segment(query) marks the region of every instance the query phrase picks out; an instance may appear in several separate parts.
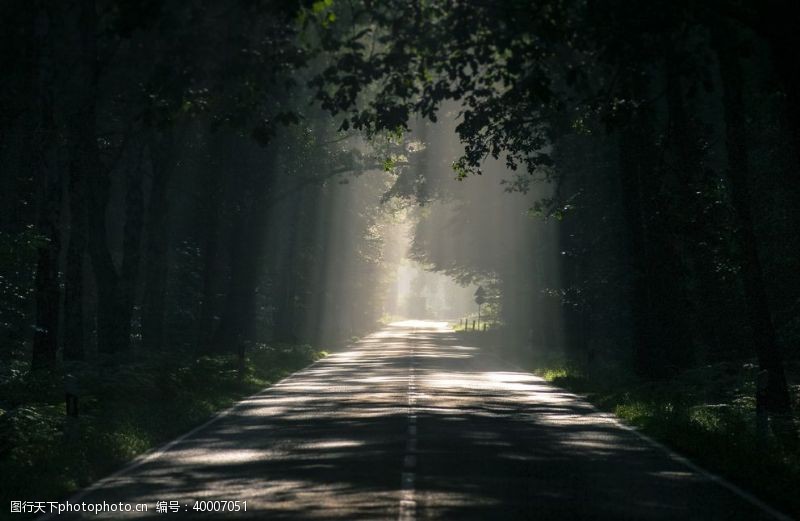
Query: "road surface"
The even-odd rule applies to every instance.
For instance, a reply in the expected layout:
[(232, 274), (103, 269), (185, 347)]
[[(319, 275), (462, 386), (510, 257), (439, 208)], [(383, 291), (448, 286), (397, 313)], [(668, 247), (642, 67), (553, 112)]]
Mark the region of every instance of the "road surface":
[[(444, 323), (411, 321), (394, 324), (343, 351), (332, 355), (258, 395), (244, 401), (223, 416), (76, 496), (72, 502), (148, 504), (148, 513), (83, 514), (85, 519), (191, 518), (285, 520), (326, 519), (445, 519), (449, 520), (666, 519), (777, 519), (772, 513), (621, 426), (580, 399), (475, 348), (462, 345)], [(235, 503), (208, 503), (204, 501), (239, 501), (239, 512), (199, 512), (194, 507), (235, 509)], [(50, 519), (78, 519), (79, 515), (58, 515)], [(157, 502), (167, 506), (167, 512), (157, 512)]]

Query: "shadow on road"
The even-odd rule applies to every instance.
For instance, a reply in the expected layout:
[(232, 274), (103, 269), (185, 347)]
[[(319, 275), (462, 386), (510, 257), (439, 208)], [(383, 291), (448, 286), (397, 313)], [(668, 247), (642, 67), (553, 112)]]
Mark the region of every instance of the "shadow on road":
[[(149, 461), (99, 485), (81, 501), (148, 502), (150, 511), (140, 517), (187, 517), (275, 519), (397, 519), (409, 412), (407, 403), (409, 371), (413, 351), (417, 383), (415, 412), (418, 420), (415, 476), (416, 516), (423, 519), (771, 519), (725, 489), (696, 474), (596, 412), (584, 402), (547, 384), (532, 375), (516, 372), (472, 346), (459, 345), (456, 337), (437, 325), (429, 328), (395, 325), (364, 339), (349, 350), (333, 355), (282, 383), (242, 403), (230, 414)], [(192, 509), (196, 500), (247, 501), (247, 512), (198, 512)], [(156, 501), (179, 501), (180, 512), (164, 514), (155, 512)]]

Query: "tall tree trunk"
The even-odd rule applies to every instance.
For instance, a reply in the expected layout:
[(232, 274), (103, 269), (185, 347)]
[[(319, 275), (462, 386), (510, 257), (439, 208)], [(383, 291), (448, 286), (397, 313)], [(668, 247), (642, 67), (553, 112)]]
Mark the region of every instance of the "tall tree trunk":
[(147, 213), (146, 232), (146, 260), (144, 280), (144, 291), (142, 307), (142, 339), (144, 348), (152, 350), (161, 350), (164, 342), (165, 303), (168, 269), (168, 215), (169, 209), (168, 188), (173, 169), (174, 147), (174, 136), (169, 129), (161, 139), (155, 138), (151, 141), (150, 152), (153, 176)]
[(37, 261), (35, 281), (36, 322), (32, 350), (32, 369), (46, 368), (55, 365), (58, 347), (60, 308), (59, 261), (60, 244), (59, 229), (61, 198), (61, 187), (57, 174), (50, 172), (45, 174), (50, 178), (45, 181), (42, 206), (37, 228), (44, 240), (37, 250)]
[(131, 323), (140, 263), (141, 236), (143, 216), (143, 201), (141, 189), (141, 164), (132, 165), (128, 176), (125, 203), (125, 223), (123, 227), (123, 258), (121, 268), (118, 272), (111, 255), (107, 237), (105, 212), (108, 199), (108, 182), (107, 173), (97, 175), (89, 191), (90, 197), (89, 239), (88, 243), (98, 292), (98, 351), (110, 354), (129, 350), (131, 343)]
[(218, 267), (219, 236), (218, 231), (218, 210), (210, 209), (205, 212), (206, 218), (203, 224), (204, 239), (203, 250), (202, 289), (201, 306), (197, 330), (198, 334), (197, 346), (200, 351), (209, 351), (214, 348), (213, 341), (215, 318), (215, 309)]
[(784, 414), (790, 412), (790, 399), (782, 360), (777, 343), (775, 331), (764, 284), (763, 272), (757, 248), (757, 241), (752, 220), (749, 181), (749, 159), (746, 134), (745, 111), (742, 88), (743, 78), (740, 61), (730, 48), (730, 35), (720, 29), (715, 35), (715, 41), (723, 90), (723, 108), (726, 127), (725, 132), (728, 161), (728, 176), (731, 198), (738, 221), (738, 237), (741, 249), (742, 279), (745, 293), (747, 316), (753, 335), (753, 341), (761, 373), (756, 398), (758, 409), (771, 413)]
[[(687, 192), (686, 181), (667, 169), (659, 159), (662, 155), (657, 143), (654, 126), (656, 121), (655, 107), (648, 101), (649, 87), (637, 69), (628, 73), (624, 95), (633, 101), (619, 134), (620, 165), (623, 211), (627, 227), (632, 273), (632, 317), (634, 329), (634, 362), (637, 373), (649, 377), (668, 377), (690, 360), (692, 341), (683, 312), (687, 299), (679, 245), (681, 232), (668, 217), (673, 212), (671, 201), (663, 192)], [(673, 95), (681, 88), (674, 82), (669, 87)]]
[(121, 337), (118, 325), (120, 312), (118, 298), (120, 280), (108, 247), (106, 210), (109, 187), (108, 173), (99, 164), (96, 136), (96, 100), (98, 76), (97, 51), (97, 14), (94, 0), (82, 0), (79, 5), (80, 10), (78, 28), (81, 45), (81, 55), (78, 66), (88, 80), (79, 94), (78, 110), (84, 118), (73, 120), (77, 150), (84, 159), (88, 214), (87, 225), (87, 249), (90, 257), (98, 295), (97, 312), (97, 347), (99, 353), (114, 353), (126, 343)]
[(115, 265), (108, 240), (106, 211), (109, 199), (111, 166), (99, 166), (98, 161), (96, 115), (96, 98), (98, 81), (97, 44), (98, 21), (94, 0), (81, 0), (78, 28), (82, 47), (81, 66), (86, 72), (88, 81), (80, 96), (79, 108), (86, 120), (77, 123), (79, 149), (86, 150), (86, 185), (88, 208), (87, 231), (87, 248), (91, 261), (98, 295), (97, 320), (98, 352), (110, 354), (128, 350), (130, 346), (131, 318), (140, 261), (140, 248), (143, 213), (143, 200), (141, 192), (141, 164), (135, 164), (128, 173), (125, 205), (126, 217), (123, 232), (123, 259), (119, 271)]
[(247, 341), (251, 339), (254, 325), (256, 290), (258, 285), (260, 261), (263, 248), (266, 212), (260, 208), (251, 215), (238, 215), (234, 220), (229, 246), (231, 265), (230, 280), (223, 313), (218, 327), (214, 334), (213, 344), (217, 350), (235, 349), (237, 353), (242, 352)]
[(120, 279), (109, 250), (105, 217), (108, 194), (108, 180), (105, 173), (96, 173), (90, 181), (89, 194), (89, 214), (88, 225), (89, 235), (88, 246), (98, 295), (97, 318), (98, 352), (109, 354), (124, 350), (130, 340), (125, 337), (120, 315), (125, 311), (121, 309), (120, 294)]
[(37, 259), (35, 287), (36, 319), (32, 355), (32, 369), (52, 367), (56, 361), (58, 346), (60, 311), (59, 256), (61, 243), (59, 227), (63, 192), (60, 171), (54, 160), (55, 130), (53, 99), (53, 76), (52, 35), (54, 19), (47, 2), (41, 1), (37, 3), (36, 40), (39, 55), (37, 91), (38, 104), (37, 111), (38, 126), (34, 138), (33, 176), (40, 184), (41, 190), (37, 221), (37, 229), (44, 239), (37, 249)]
[[(708, 244), (709, 223), (704, 221), (703, 202), (697, 195), (708, 189), (715, 180), (708, 181), (704, 165), (706, 158), (700, 144), (701, 136), (699, 127), (687, 105), (679, 55), (676, 51), (678, 43), (668, 41), (665, 45), (669, 50), (665, 62), (665, 94), (669, 124), (667, 130), (667, 147), (671, 160), (667, 168), (670, 183), (665, 191), (671, 195), (668, 216), (668, 222), (675, 247), (671, 248), (673, 269), (682, 280), (688, 280), (694, 283), (680, 285), (673, 307), (684, 333), (680, 337), (684, 345), (670, 351), (678, 364), (685, 365), (691, 363), (694, 356), (693, 332), (708, 346), (714, 346), (716, 339), (710, 320), (700, 320), (697, 325), (693, 317), (700, 317), (712, 306), (717, 290), (714, 278), (715, 267), (703, 245)], [(696, 286), (694, 291), (688, 288)]]
[[(313, 289), (311, 303), (309, 309), (313, 311), (312, 316), (316, 318), (310, 325), (310, 337), (314, 343), (321, 344), (327, 340), (326, 308), (329, 298), (328, 266), (326, 262), (316, 262), (310, 284)], [(325, 227), (326, 221), (323, 216), (328, 215), (330, 203), (330, 188), (325, 186), (314, 187), (314, 210), (312, 222), (315, 222), (314, 233), (311, 239), (315, 245), (314, 255), (318, 259), (327, 259), (330, 254), (332, 239), (331, 235)], [(400, 310), (395, 309), (395, 314)]]
[(256, 294), (260, 275), (261, 261), (265, 247), (269, 211), (271, 207), (269, 199), (275, 176), (269, 172), (255, 184), (254, 193), (250, 192), (248, 188), (240, 186), (241, 192), (235, 197), (239, 207), (234, 216), (229, 245), (231, 268), (230, 279), (225, 308), (218, 327), (214, 334), (213, 345), (218, 349), (226, 347), (234, 347), (243, 360), (245, 345), (252, 337), (254, 331)]
[(115, 297), (118, 304), (117, 327), (119, 331), (120, 346), (121, 350), (127, 350), (130, 346), (132, 320), (136, 298), (141, 262), (141, 248), (144, 214), (144, 204), (142, 187), (143, 175), (143, 166), (140, 152), (137, 159), (129, 168), (126, 178), (125, 221), (123, 228), (123, 257), (119, 275), (119, 294)]
[(649, 167), (650, 158), (644, 157), (652, 153), (651, 141), (652, 133), (647, 116), (636, 112), (619, 133), (619, 159), (622, 193), (623, 211), (628, 233), (629, 251), (632, 273), (631, 289), (634, 353), (634, 363), (638, 373), (648, 375), (655, 372), (654, 347), (653, 336), (657, 333), (653, 325), (657, 319), (654, 315), (649, 273), (651, 256), (647, 234), (647, 224), (644, 214), (645, 197), (644, 182), (654, 173)]
[(74, 146), (70, 163), (69, 195), (70, 223), (69, 240), (67, 251), (65, 276), (64, 319), (64, 341), (63, 356), (65, 360), (83, 360), (85, 356), (84, 313), (84, 261), (86, 250), (86, 225), (87, 215), (85, 203), (85, 191), (83, 174), (88, 171), (86, 158), (91, 157), (91, 151), (84, 150), (79, 141), (78, 146)]
[(94, 0), (83, 0), (79, 3), (78, 24), (78, 34), (76, 54), (79, 58), (75, 62), (72, 69), (75, 77), (81, 79), (72, 95), (75, 112), (69, 114), (70, 127), (67, 135), (70, 148), (69, 179), (68, 189), (70, 218), (69, 239), (66, 262), (65, 285), (64, 358), (68, 360), (81, 360), (85, 358), (86, 340), (84, 324), (85, 286), (85, 262), (88, 245), (88, 224), (90, 205), (86, 202), (91, 200), (89, 187), (99, 173), (96, 139), (96, 121), (95, 98), (97, 87), (96, 44), (96, 20)]
[(304, 192), (296, 193), (288, 202), (291, 207), (291, 213), (288, 217), (286, 227), (286, 245), (282, 257), (277, 264), (278, 268), (277, 277), (275, 283), (274, 300), (277, 307), (274, 318), (274, 339), (280, 342), (295, 343), (298, 339), (295, 329), (296, 318), (295, 313), (296, 304), (295, 300), (297, 268), (296, 264), (298, 235), (302, 217), (301, 212), (305, 198)]
[(226, 199), (223, 184), (224, 176), (220, 175), (220, 170), (227, 166), (231, 148), (226, 140), (215, 134), (205, 148), (212, 148), (210, 159), (204, 171), (203, 194), (198, 210), (198, 220), (201, 225), (202, 259), (202, 292), (197, 330), (196, 346), (200, 351), (211, 352), (218, 346), (214, 345), (214, 334), (216, 330), (217, 296), (221, 282), (220, 234), (221, 218)]

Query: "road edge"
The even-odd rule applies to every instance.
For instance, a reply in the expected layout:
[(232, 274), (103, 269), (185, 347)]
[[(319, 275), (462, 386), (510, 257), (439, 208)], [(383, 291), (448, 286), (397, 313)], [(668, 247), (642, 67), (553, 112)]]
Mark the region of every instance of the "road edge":
[(540, 379), (542, 383), (567, 395), (583, 402), (599, 416), (620, 428), (632, 433), (643, 441), (666, 454), (673, 460), (683, 465), (712, 482), (732, 492), (778, 521), (794, 521), (794, 518), (776, 509), (749, 492), (716, 473), (706, 469), (646, 434), (634, 426), (626, 424), (618, 417), (612, 413), (601, 410), (590, 401), (587, 396), (572, 392), (555, 385), (521, 366), (494, 353), (484, 351), (487, 348), (478, 346), (484, 353), (514, 368), (519, 371), (533, 376)]
[[(74, 493), (63, 501), (70, 503), (78, 503), (89, 494), (112, 482), (126, 473), (139, 467), (161, 456), (192, 436), (230, 415), (250, 401), (264, 395), (279, 386), (285, 383), (299, 374), (328, 359), (333, 352), (297, 370), (253, 394), (243, 398), (226, 408), (220, 411), (203, 423), (193, 428), (187, 432), (160, 445), (150, 449), (135, 457), (122, 467), (110, 474), (94, 482), (90, 485)], [(50, 512), (33, 518), (34, 521), (48, 521), (55, 518), (59, 513)]]

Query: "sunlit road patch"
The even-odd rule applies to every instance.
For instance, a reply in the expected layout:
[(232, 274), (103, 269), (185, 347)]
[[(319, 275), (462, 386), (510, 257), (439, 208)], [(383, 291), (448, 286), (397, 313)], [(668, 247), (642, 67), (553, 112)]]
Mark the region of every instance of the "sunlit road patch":
[[(213, 519), (500, 519), (775, 519), (769, 513), (636, 436), (579, 399), (470, 346), (460, 344), (444, 322), (409, 321), (392, 324), (342, 352), (333, 355), (239, 405), (227, 415), (109, 479), (104, 480), (71, 501), (147, 503), (148, 513), (82, 514), (86, 519), (202, 517)], [(165, 502), (178, 510), (158, 513), (157, 505)], [(222, 506), (233, 501), (241, 502), (236, 513)], [(77, 513), (57, 519), (81, 518)]]

